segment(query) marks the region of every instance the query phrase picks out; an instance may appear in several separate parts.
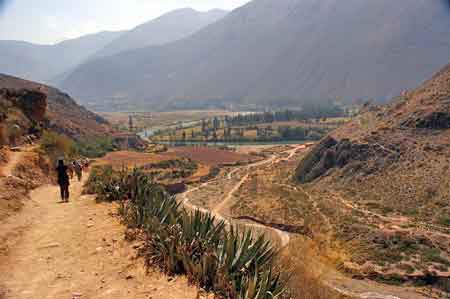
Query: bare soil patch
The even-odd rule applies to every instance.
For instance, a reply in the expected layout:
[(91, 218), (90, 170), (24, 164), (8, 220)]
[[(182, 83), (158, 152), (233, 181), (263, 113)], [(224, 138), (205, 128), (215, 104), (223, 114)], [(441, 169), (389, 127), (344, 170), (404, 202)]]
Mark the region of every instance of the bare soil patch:
[(144, 153), (129, 151), (119, 151), (115, 152), (109, 153), (104, 157), (97, 160), (96, 163), (98, 165), (110, 165), (115, 168), (128, 167), (138, 167), (143, 166), (150, 163), (156, 163), (170, 160), (178, 158), (176, 155), (164, 154), (158, 154)]
[(176, 155), (188, 158), (197, 162), (213, 166), (224, 164), (229, 164), (246, 162), (250, 161), (255, 160), (255, 157), (250, 155), (237, 153), (232, 151), (208, 147), (175, 147), (170, 150), (170, 153), (175, 153)]

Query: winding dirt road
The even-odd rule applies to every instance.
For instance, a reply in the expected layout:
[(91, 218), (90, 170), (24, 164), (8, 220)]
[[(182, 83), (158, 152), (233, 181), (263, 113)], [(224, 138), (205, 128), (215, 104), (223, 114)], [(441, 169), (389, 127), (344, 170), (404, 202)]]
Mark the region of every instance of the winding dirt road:
[[(181, 201), (184, 206), (192, 210), (198, 210), (204, 213), (209, 213), (214, 216), (217, 220), (225, 222), (228, 226), (237, 225), (241, 227), (243, 226), (251, 229), (257, 232), (261, 232), (266, 233), (270, 236), (275, 236), (280, 245), (281, 249), (285, 247), (290, 243), (290, 237), (289, 233), (270, 227), (258, 223), (245, 221), (247, 222), (240, 221), (226, 217), (223, 213), (224, 208), (229, 204), (232, 199), (234, 194), (239, 191), (240, 187), (246, 182), (250, 175), (249, 171), (253, 168), (262, 166), (268, 164), (272, 165), (277, 162), (277, 155), (272, 155), (267, 159), (237, 168), (231, 171), (226, 177), (227, 180), (231, 180), (234, 174), (242, 170), (246, 172), (236, 185), (226, 194), (221, 202), (212, 210), (206, 209), (195, 205), (191, 203), (188, 195), (193, 192), (202, 189), (214, 181), (204, 183), (198, 187), (189, 190), (181, 194)], [(288, 151), (289, 153), (297, 151), (297, 146), (296, 148)]]
[[(244, 226), (253, 230), (266, 233), (270, 236), (275, 236), (281, 248), (288, 246), (291, 238), (289, 233), (257, 223), (249, 222), (244, 222), (229, 218), (224, 215), (224, 210), (230, 203), (235, 193), (239, 191), (241, 187), (249, 177), (249, 172), (252, 168), (266, 165), (267, 164), (271, 166), (283, 161), (290, 161), (298, 151), (306, 148), (303, 144), (284, 152), (289, 154), (287, 158), (282, 158), (276, 155), (271, 156), (265, 160), (234, 169), (223, 178), (230, 181), (237, 172), (244, 172), (241, 178), (228, 193), (224, 196), (222, 201), (212, 210), (206, 209), (192, 204), (188, 196), (193, 192), (201, 190), (216, 180), (204, 183), (181, 194), (181, 201), (186, 208), (193, 210), (198, 210), (204, 213), (209, 213), (216, 217), (216, 219), (223, 221), (228, 225), (233, 225)], [(392, 286), (388, 286), (369, 281), (358, 281), (345, 277), (337, 272), (330, 270), (330, 274), (325, 283), (328, 287), (349, 298), (366, 299), (423, 299), (427, 298), (419, 294), (412, 289)], [(298, 190), (296, 186), (281, 184), (286, 187)], [(316, 203), (315, 208), (320, 212)], [(311, 199), (309, 194), (305, 192)]]

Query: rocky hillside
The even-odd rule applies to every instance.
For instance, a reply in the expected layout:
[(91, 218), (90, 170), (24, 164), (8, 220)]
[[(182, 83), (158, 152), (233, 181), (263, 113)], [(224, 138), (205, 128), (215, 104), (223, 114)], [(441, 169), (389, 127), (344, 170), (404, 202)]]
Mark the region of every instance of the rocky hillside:
[[(29, 138), (38, 138), (42, 132), (42, 128), (39, 124), (44, 122), (47, 106), (46, 95), (40, 92), (31, 90), (19, 90), (0, 88), (0, 148), (6, 144), (13, 146), (13, 147), (27, 140), (24, 140), (25, 136), (29, 136)], [(1, 157), (0, 162), (5, 161), (7, 157), (3, 156)]]
[(323, 140), (309, 152), (297, 168), (296, 179), (306, 187), (317, 200), (325, 218), (332, 224), (335, 237), (346, 242), (357, 240), (364, 252), (355, 255), (352, 268), (357, 268), (368, 275), (381, 275), (390, 279), (427, 279), (434, 283), (450, 278), (450, 76), (450, 65), (418, 88), (382, 107), (367, 106), (364, 113)]
[(106, 102), (109, 109), (126, 109), (132, 107), (143, 107), (149, 109), (226, 107), (239, 107), (243, 108), (293, 106), (297, 107), (307, 101), (326, 101), (337, 98), (343, 101), (350, 101), (363, 98), (388, 99), (416, 86), (446, 64), (450, 55), (450, 40), (442, 37), (450, 35), (450, 9), (447, 0), (410, 0), (407, 5), (399, 1), (381, 0), (377, 1), (363, 0), (256, 0), (233, 11), (217, 22), (182, 40), (161, 46), (134, 50), (86, 63), (78, 68), (63, 82), (62, 87), (86, 104), (93, 105)]
[[(63, 133), (71, 137), (76, 138), (95, 136), (103, 136), (112, 132), (112, 130), (108, 122), (96, 114), (79, 105), (68, 95), (52, 87), (29, 81), (1, 74), (0, 75), (0, 89), (7, 90), (6, 94), (11, 94), (21, 98), (20, 94), (31, 95), (42, 95), (44, 102), (46, 100), (47, 109), (45, 117), (49, 120), (48, 126), (52, 129), (58, 132)], [(32, 110), (41, 111), (42, 109), (45, 113), (45, 106), (38, 106), (33, 102)]]

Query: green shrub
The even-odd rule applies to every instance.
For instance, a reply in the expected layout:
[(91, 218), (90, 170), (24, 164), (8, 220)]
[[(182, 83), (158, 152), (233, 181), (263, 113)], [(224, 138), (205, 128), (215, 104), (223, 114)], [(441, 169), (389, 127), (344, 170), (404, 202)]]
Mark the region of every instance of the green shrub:
[(46, 130), (43, 134), (40, 142), (40, 146), (43, 151), (48, 154), (51, 158), (56, 159), (59, 157), (64, 157), (69, 158), (73, 157), (76, 153), (73, 140), (66, 136), (55, 132)]
[(450, 226), (450, 216), (446, 215), (440, 215), (438, 219), (438, 223), (441, 225), (448, 226)]
[(127, 192), (126, 171), (122, 171), (118, 172), (113, 170), (112, 166), (98, 167), (98, 166), (93, 168), (84, 186), (84, 192), (88, 194), (96, 194), (98, 200), (109, 201), (114, 201), (123, 199), (126, 196)]
[(107, 153), (115, 150), (116, 149), (111, 138), (107, 137), (94, 137), (96, 138), (83, 139), (75, 142), (75, 149), (78, 154), (85, 157), (92, 158), (97, 158), (103, 156)]

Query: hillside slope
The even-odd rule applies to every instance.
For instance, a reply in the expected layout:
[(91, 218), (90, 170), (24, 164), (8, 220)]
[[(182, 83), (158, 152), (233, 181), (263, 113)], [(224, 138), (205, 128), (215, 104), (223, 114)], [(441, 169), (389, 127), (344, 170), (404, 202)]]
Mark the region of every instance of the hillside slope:
[(75, 39), (68, 40), (54, 45), (39, 45), (21, 41), (0, 41), (0, 68), (1, 72), (10, 74), (19, 77), (41, 82), (48, 82), (65, 72), (70, 70), (86, 60), (92, 55), (103, 48), (112, 41), (121, 35), (123, 32), (100, 32), (100, 33), (88, 35)]
[(378, 274), (391, 278), (396, 275), (403, 279), (427, 279), (433, 283), (450, 278), (450, 65), (420, 87), (404, 96), (396, 99), (392, 104), (381, 107), (366, 107), (366, 112), (321, 141), (302, 161), (296, 171), (297, 180), (309, 188), (325, 216), (333, 224), (335, 236), (341, 240), (358, 240), (366, 251), (354, 259), (355, 263), (369, 275)]
[(445, 64), (450, 56), (450, 40), (441, 37), (450, 35), (450, 10), (447, 0), (410, 0), (406, 6), (403, 2), (358, 0), (341, 1), (335, 0), (256, 0), (233, 11), (222, 19), (187, 38), (165, 45), (134, 50), (87, 63), (79, 67), (61, 85), (85, 103), (93, 106), (106, 100), (109, 104), (105, 108), (120, 109), (133, 107), (143, 107), (149, 109), (227, 107), (232, 105), (250, 108), (257, 106), (298, 106), (306, 101), (318, 101), (338, 98), (347, 101), (363, 98), (387, 99), (417, 85)]
[(216, 21), (225, 16), (228, 12), (217, 9), (205, 12), (196, 11), (190, 8), (184, 8), (175, 10), (163, 15), (158, 18), (145, 23), (134, 28), (126, 32), (103, 48), (94, 55), (94, 58), (109, 56), (128, 50), (169, 43), (186, 37), (192, 34), (202, 28)]
[(91, 136), (100, 136), (111, 133), (112, 129), (107, 121), (96, 114), (79, 105), (68, 95), (52, 87), (33, 82), (2, 74), (0, 74), (0, 88), (10, 89), (19, 91), (22, 90), (34, 90), (47, 96), (47, 103), (48, 101), (46, 116), (50, 121), (49, 126), (57, 132), (63, 133), (71, 137), (76, 138)]

